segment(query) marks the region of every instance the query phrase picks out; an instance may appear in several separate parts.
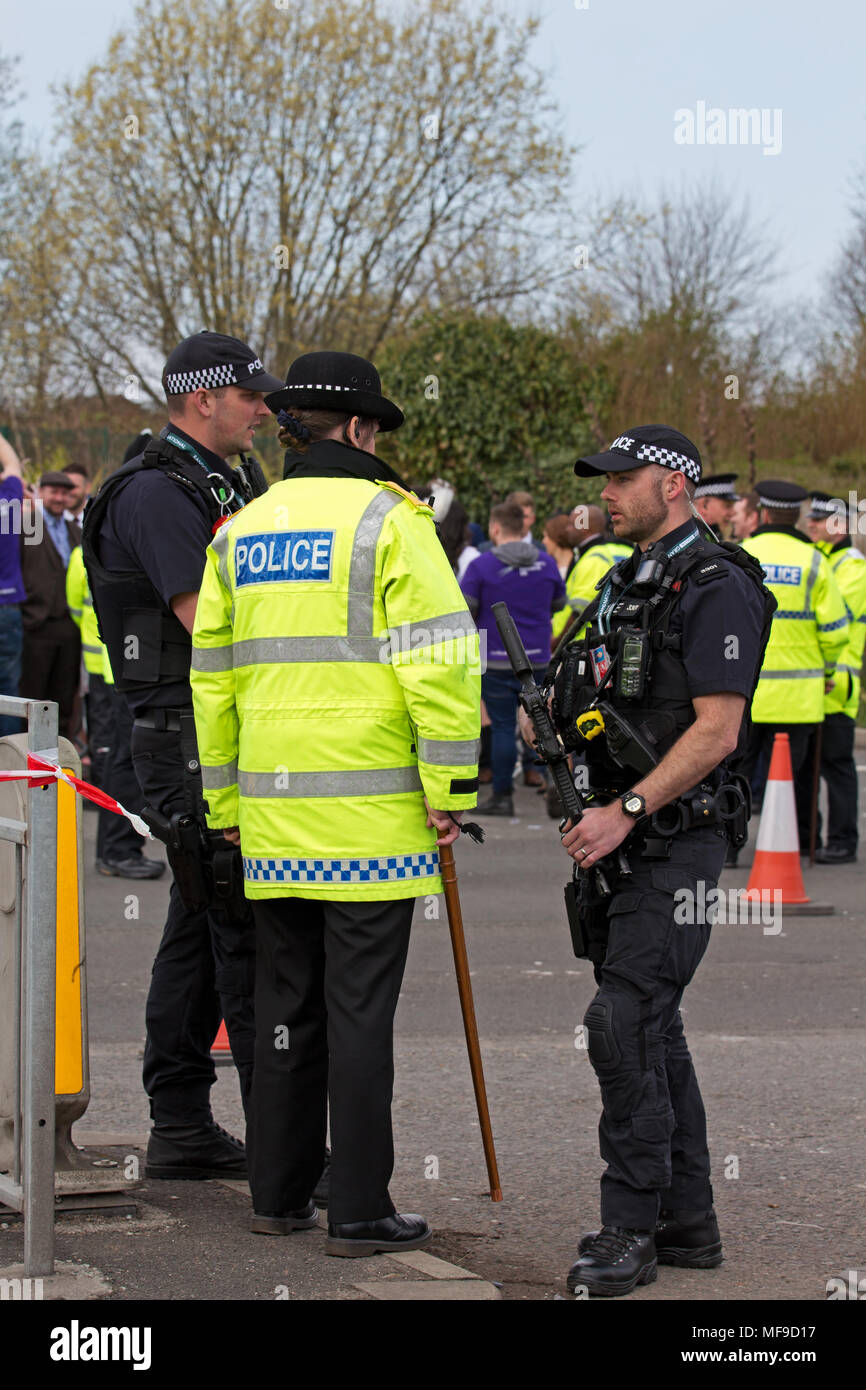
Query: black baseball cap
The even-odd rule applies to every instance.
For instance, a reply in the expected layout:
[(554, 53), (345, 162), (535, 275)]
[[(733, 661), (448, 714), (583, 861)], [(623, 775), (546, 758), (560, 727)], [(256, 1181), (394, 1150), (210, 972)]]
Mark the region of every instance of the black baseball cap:
[(162, 383), (166, 396), (183, 395), (199, 389), (213, 389), (224, 386), (236, 385), (250, 391), (271, 392), (282, 386), (282, 382), (266, 372), (260, 359), (248, 345), (237, 338), (205, 330), (184, 340), (175, 347), (166, 362), (162, 376)]
[(684, 473), (694, 483), (700, 483), (702, 468), (700, 455), (695, 445), (685, 436), (676, 430), (665, 425), (656, 424), (636, 427), (618, 436), (603, 453), (579, 458), (573, 468), (578, 477), (590, 477), (598, 474), (630, 470), (653, 463)]

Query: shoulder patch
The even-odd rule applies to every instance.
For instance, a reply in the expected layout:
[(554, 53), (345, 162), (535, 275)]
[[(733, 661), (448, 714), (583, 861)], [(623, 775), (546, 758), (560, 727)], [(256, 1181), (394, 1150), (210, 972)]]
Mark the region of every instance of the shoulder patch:
[(727, 565), (717, 560), (711, 560), (706, 563), (697, 567), (694, 573), (695, 581), (699, 584), (703, 584), (724, 576), (728, 573)]
[(376, 485), (387, 489), (399, 495), (411, 505), (413, 509), (432, 518), (434, 514), (432, 507), (422, 502), (415, 494), (395, 483), (388, 481), (376, 480)]

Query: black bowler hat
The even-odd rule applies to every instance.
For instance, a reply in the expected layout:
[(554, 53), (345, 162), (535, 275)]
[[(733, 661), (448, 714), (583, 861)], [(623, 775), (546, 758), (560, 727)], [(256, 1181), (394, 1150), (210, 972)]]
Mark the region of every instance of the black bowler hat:
[(760, 505), (771, 510), (788, 510), (793, 514), (798, 514), (802, 503), (809, 495), (806, 490), (797, 484), (778, 480), (767, 480), (756, 484), (756, 489)]
[(728, 502), (735, 502), (739, 500), (739, 496), (735, 491), (733, 485), (738, 475), (735, 472), (715, 475), (704, 475), (695, 490), (695, 500), (706, 497), (715, 497)]
[(634, 428), (616, 438), (605, 452), (577, 459), (574, 469), (575, 475), (588, 478), (597, 474), (630, 470), (654, 463), (683, 473), (696, 484), (700, 482), (702, 469), (700, 455), (695, 445), (685, 435), (666, 425), (648, 425)]
[(380, 377), (372, 363), (354, 354), (331, 351), (321, 351), (306, 354), (296, 359), (289, 369), (285, 386), (265, 397), (266, 406), (274, 413), (296, 409), (322, 409), (339, 411), (378, 420), (382, 432), (396, 429), (404, 423), (404, 416), (397, 406), (382, 395)]
[(832, 498), (828, 493), (819, 491), (811, 491), (811, 508), (807, 515), (808, 519), (827, 521), (830, 516), (838, 514), (845, 517), (847, 512), (846, 503), (839, 497)]
[(187, 394), (199, 389), (212, 389), (233, 385), (255, 392), (270, 392), (282, 385), (279, 379), (267, 373), (261, 361), (249, 346), (237, 338), (208, 331), (203, 331), (184, 340), (174, 348), (165, 364), (162, 377), (162, 385), (167, 396)]

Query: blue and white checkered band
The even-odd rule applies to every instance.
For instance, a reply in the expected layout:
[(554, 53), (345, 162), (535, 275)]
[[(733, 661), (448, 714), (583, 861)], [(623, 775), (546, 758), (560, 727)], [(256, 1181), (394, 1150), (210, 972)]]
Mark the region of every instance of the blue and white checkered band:
[(629, 436), (620, 436), (611, 443), (610, 450), (626, 454), (633, 454), (635, 460), (644, 463), (655, 463), (673, 470), (684, 472), (689, 479), (696, 483), (700, 483), (701, 467), (697, 462), (681, 454), (654, 444), (639, 443)]
[(436, 876), (439, 872), (439, 855), (435, 851), (368, 859), (266, 859), (243, 857), (243, 870), (246, 881), (254, 883), (320, 883), (324, 884), (385, 883)]
[(184, 394), (200, 389), (213, 389), (229, 385), (242, 385), (250, 376), (265, 371), (262, 362), (258, 359), (240, 364), (224, 363), (187, 372), (166, 374), (164, 386), (167, 394)]
[(829, 516), (837, 513), (846, 514), (846, 505), (842, 499), (837, 498), (835, 499), (811, 499), (811, 510), (814, 512), (821, 512)]
[(733, 485), (726, 482), (724, 483), (701, 483), (697, 488), (695, 494), (695, 498), (711, 496), (717, 496), (733, 500)]
[(315, 384), (287, 384), (285, 389), (290, 390), (313, 391), (356, 392), (361, 388), (355, 386), (346, 386), (334, 384), (321, 383)]

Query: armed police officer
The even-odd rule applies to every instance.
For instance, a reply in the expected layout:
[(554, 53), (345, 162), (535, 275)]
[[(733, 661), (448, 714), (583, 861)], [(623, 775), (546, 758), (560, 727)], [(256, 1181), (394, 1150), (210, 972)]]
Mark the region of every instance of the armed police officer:
[(238, 838), (257, 930), (255, 1067), (249, 1140), (254, 1232), (278, 1235), (316, 1224), (313, 1188), (322, 1166), (328, 1105), (333, 1146), (327, 1254), (351, 1256), (426, 1245), (431, 1233), (422, 1216), (397, 1214), (388, 1189), (392, 1168), (393, 1019), (406, 959), (414, 898), (440, 891), (438, 845), (454, 841), (461, 810), (475, 804), (481, 681), (476, 630), (435, 530), (432, 513), (375, 454), (377, 433), (401, 426), (404, 416), (383, 394), (374, 365), (352, 354), (317, 351), (296, 360), (283, 388), (267, 399), (279, 417), (287, 453), (285, 479), (219, 532), (211, 544), (194, 633), (193, 690), (203, 767), (221, 787), (209, 800), (210, 825)]
[[(154, 1123), (147, 1150), (146, 1176), (157, 1178), (244, 1177), (247, 1169), (243, 1145), (213, 1123), (209, 1097), (215, 1074), (209, 1051), (223, 1015), (246, 1104), (251, 1083), (254, 1043), (253, 999), (254, 939), (252, 919), (243, 899), (238, 852), (221, 837), (207, 837), (202, 798), (223, 784), (216, 772), (202, 789), (190, 688), (191, 635), (208, 544), (219, 524), (268, 487), (256, 462), (245, 457), (257, 427), (270, 416), (263, 397), (283, 383), (268, 374), (252, 348), (234, 337), (204, 331), (179, 343), (166, 362), (162, 380), (168, 403), (169, 425), (109, 478), (89, 506), (85, 519), (83, 546), (93, 600), (118, 690), (125, 694), (133, 719), (132, 754), (151, 827), (166, 842), (174, 878), (163, 936), (155, 960), (146, 1009), (147, 1035), (142, 1076)], [(240, 455), (236, 469), (226, 461)]]
[(637, 543), (632, 555), (609, 572), (594, 603), (584, 611), (585, 627), (560, 655), (552, 710), (565, 747), (583, 752), (592, 792), (581, 818), (564, 831), (563, 846), (573, 858), (583, 952), (593, 961), (598, 990), (585, 1015), (589, 1055), (601, 1088), (600, 1148), (607, 1165), (601, 1181), (601, 1231), (584, 1237), (567, 1285), (597, 1295), (620, 1295), (656, 1278), (657, 1261), (694, 1267), (716, 1266), (721, 1261), (721, 1243), (713, 1206), (705, 1115), (679, 1012), (681, 997), (707, 947), (710, 928), (693, 906), (700, 891), (714, 888), (724, 862), (727, 823), (744, 837), (747, 812), (743, 791), (726, 777), (726, 761), (738, 746), (744, 712), (753, 692), (772, 603), (755, 562), (700, 531), (690, 496), (702, 473), (699, 452), (689, 439), (664, 425), (633, 428), (602, 453), (576, 462), (577, 476), (608, 475), (604, 492), (616, 538)]

